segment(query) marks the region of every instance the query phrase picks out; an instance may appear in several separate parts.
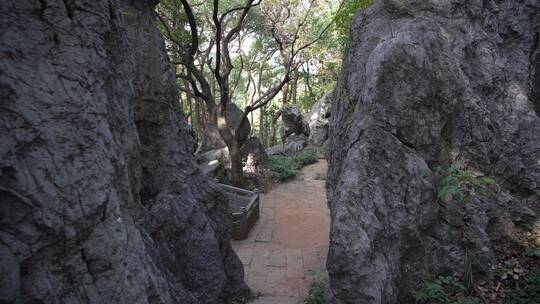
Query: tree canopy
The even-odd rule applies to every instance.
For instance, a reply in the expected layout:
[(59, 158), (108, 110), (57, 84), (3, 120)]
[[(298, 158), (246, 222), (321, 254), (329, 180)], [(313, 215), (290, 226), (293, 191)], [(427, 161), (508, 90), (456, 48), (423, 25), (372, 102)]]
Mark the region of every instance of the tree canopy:
[(167, 51), (175, 67), (180, 91), (180, 98), (189, 121), (199, 138), (204, 138), (208, 125), (215, 125), (230, 150), (232, 158), (243, 143), (238, 135), (241, 124), (233, 125), (225, 119), (226, 108), (234, 104), (243, 111), (243, 120), (250, 120), (253, 134), (257, 134), (265, 146), (271, 146), (278, 143), (279, 138), (276, 134), (279, 122), (280, 108), (287, 104), (294, 104), (306, 112), (317, 99), (332, 90), (340, 67), (347, 33), (355, 10), (367, 7), (373, 0), (345, 0), (341, 1), (323, 0), (205, 0), (198, 1), (177, 0), (162, 0), (155, 12), (160, 21), (159, 26), (166, 39)]

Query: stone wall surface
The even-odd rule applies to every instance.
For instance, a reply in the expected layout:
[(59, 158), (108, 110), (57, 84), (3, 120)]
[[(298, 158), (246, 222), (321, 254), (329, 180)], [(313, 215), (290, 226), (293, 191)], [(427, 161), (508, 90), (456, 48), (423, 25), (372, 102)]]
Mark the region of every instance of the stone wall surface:
[[(475, 261), (475, 273), (488, 273), (493, 270), (490, 229), (496, 216), (512, 206), (538, 206), (540, 199), (540, 59), (539, 55), (540, 3), (536, 0), (505, 1), (501, 0), (472, 1), (466, 0), (380, 0), (354, 17), (342, 71), (333, 96), (329, 135), (331, 148), (328, 187), (332, 221), (328, 265), (332, 303), (410, 303), (409, 292), (422, 280), (438, 275), (459, 275), (462, 270), (466, 248)], [(436, 198), (441, 177), (434, 173), (437, 166), (447, 167), (451, 164), (462, 166), (494, 178), (497, 183), (486, 197), (468, 197), (465, 204), (454, 201), (443, 203)]]
[(330, 110), (331, 102), (330, 95), (331, 94), (327, 93), (314, 103), (306, 116), (306, 121), (309, 128), (309, 144), (316, 147), (323, 147), (328, 139), (329, 118), (331, 115)]
[(173, 72), (168, 62), (163, 42), (155, 24), (153, 10), (158, 1), (96, 0), (5, 0), (0, 2), (0, 202), (0, 303), (221, 303), (233, 295), (246, 295), (242, 265), (229, 244), (228, 205), (217, 185), (207, 179), (197, 167), (191, 154), (193, 141), (179, 105)]

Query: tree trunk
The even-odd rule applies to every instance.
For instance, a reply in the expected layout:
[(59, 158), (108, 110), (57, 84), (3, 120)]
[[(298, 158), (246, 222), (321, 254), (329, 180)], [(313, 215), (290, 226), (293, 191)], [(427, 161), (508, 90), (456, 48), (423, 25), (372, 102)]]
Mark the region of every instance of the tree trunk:
[(292, 87), (292, 97), (291, 95), (292, 100), (292, 104), (296, 104), (297, 102), (297, 90), (299, 74), (298, 70), (295, 70), (294, 73)]
[[(185, 79), (183, 82), (184, 86), (186, 89), (185, 91), (188, 108), (189, 112), (187, 116), (188, 118), (188, 123), (194, 128), (192, 129), (196, 129), (196, 128), (193, 117), (193, 105), (191, 92), (189, 88), (189, 84)], [(179, 96), (183, 95), (182, 94), (180, 91)]]
[[(259, 120), (259, 135), (260, 139), (263, 144), (263, 145), (267, 145), (265, 133), (265, 110), (266, 106), (262, 106), (260, 109)], [(263, 73), (263, 69), (264, 65), (260, 64), (258, 75), (256, 91), (257, 91), (258, 98), (260, 98), (262, 94), (261, 89)]]
[(314, 98), (314, 93), (310, 84), (310, 75), (309, 64), (305, 65), (307, 66), (305, 76), (305, 84), (307, 88), (309, 93), (310, 99)]
[(289, 87), (288, 83), (284, 85), (282, 89), (282, 101), (283, 105), (287, 104), (288, 103)]
[(226, 119), (226, 103), (224, 102), (217, 107), (215, 115), (217, 123), (217, 127), (219, 132), (225, 143), (229, 151), (229, 157), (231, 161), (231, 181), (234, 186), (241, 187), (244, 185), (243, 167), (242, 156), (241, 158), (240, 148), (242, 144), (239, 139), (237, 131), (233, 136), (232, 127), (233, 126), (229, 126)]
[(270, 132), (269, 142), (269, 146), (274, 146), (275, 144), (275, 135), (276, 131), (275, 128), (277, 120), (281, 115), (281, 111), (277, 111), (273, 116), (271, 121)]
[(231, 162), (231, 181), (234, 186), (241, 187), (244, 185), (243, 164), (241, 154), (237, 142), (230, 147), (228, 146), (229, 151), (229, 155)]
[(260, 108), (259, 119), (259, 137), (262, 143), (265, 145), (267, 144), (266, 141), (264, 132), (265, 130), (264, 124), (265, 122), (265, 108), (264, 106)]
[(250, 130), (250, 137), (253, 136), (255, 128), (254, 129), (255, 124), (253, 111), (251, 112), (250, 113), (250, 122), (252, 125), (251, 129)]
[(204, 104), (200, 98), (195, 98), (195, 114), (194, 118), (196, 118), (194, 121), (194, 127), (197, 133), (199, 139), (201, 139), (204, 134), (205, 121), (204, 108)]

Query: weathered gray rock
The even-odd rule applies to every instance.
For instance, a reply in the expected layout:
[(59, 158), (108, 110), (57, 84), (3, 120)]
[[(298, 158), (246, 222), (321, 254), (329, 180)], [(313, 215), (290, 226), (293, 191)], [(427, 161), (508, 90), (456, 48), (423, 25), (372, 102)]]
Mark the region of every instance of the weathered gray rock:
[[(219, 180), (221, 183), (230, 184), (230, 172), (231, 162), (228, 147), (223, 147), (195, 155), (200, 168), (208, 175)], [(241, 155), (244, 162), (243, 172), (256, 173), (260, 165), (265, 165), (267, 161), (267, 155), (264, 146), (257, 137), (252, 137), (246, 140), (241, 149)]]
[(288, 155), (303, 150), (307, 145), (308, 139), (306, 135), (302, 134), (294, 134), (287, 137), (284, 144), (273, 146), (265, 150), (268, 155)]
[(262, 166), (267, 165), (267, 155), (264, 146), (258, 137), (251, 137), (246, 141), (242, 147), (241, 151), (242, 157), (245, 162), (243, 168), (244, 172), (252, 173), (256, 173), (261, 165)]
[[(197, 151), (197, 153), (203, 153), (208, 151), (222, 148), (227, 146), (219, 133), (216, 125), (212, 123), (208, 123), (205, 128), (204, 135), (202, 139), (201, 145)], [(226, 118), (229, 125), (233, 126), (233, 130), (236, 130), (237, 126), (241, 123), (243, 113), (241, 109), (233, 103), (232, 103), (227, 106), (227, 113)], [(247, 140), (249, 136), (251, 130), (251, 126), (249, 120), (245, 120), (242, 125), (240, 129), (240, 141), (243, 142)]]
[(230, 167), (230, 159), (229, 152), (227, 147), (217, 149), (208, 151), (204, 153), (198, 154), (195, 155), (196, 158), (198, 163), (201, 164), (207, 165), (216, 162), (216, 161), (223, 164), (224, 165)]
[(212, 178), (222, 183), (230, 184), (230, 169), (231, 163), (229, 153), (229, 151), (227, 147), (217, 149), (208, 151), (204, 153), (199, 154), (195, 154), (196, 159), (199, 167), (203, 173)]
[(309, 129), (303, 119), (303, 117), (298, 107), (293, 105), (286, 105), (281, 110), (281, 117), (283, 125), (280, 129), (280, 134), (283, 144), (289, 136), (293, 134), (297, 134), (298, 135), (302, 134), (309, 135)]
[[(506, 206), (531, 201), (540, 202), (540, 129), (538, 89), (540, 67), (538, 40), (540, 3), (535, 0), (507, 1), (469, 1), (381, 0), (354, 19), (341, 77), (336, 87), (330, 120), (330, 161), (328, 187), (332, 221), (330, 250), (327, 263), (334, 303), (409, 303), (408, 294), (421, 279), (462, 273), (465, 250), (474, 257), (476, 274), (489, 271), (493, 261), (488, 227), (493, 216), (505, 213)], [(464, 205), (457, 202), (441, 203), (435, 198), (440, 183), (433, 173), (435, 166), (447, 166), (450, 162), (461, 164), (495, 178), (501, 188), (485, 198), (469, 198)]]
[(0, 104), (0, 199), (0, 303), (223, 303), (230, 295), (246, 295), (242, 265), (229, 244), (229, 221), (227, 204), (217, 185), (211, 182), (197, 167), (191, 154), (189, 129), (179, 107), (175, 82), (154, 18), (154, 1), (24, 1), (9, 0), (0, 2)]
[(316, 147), (323, 147), (328, 137), (329, 120), (330, 114), (331, 99), (329, 94), (326, 94), (316, 102), (311, 108), (306, 118), (309, 129), (309, 144)]

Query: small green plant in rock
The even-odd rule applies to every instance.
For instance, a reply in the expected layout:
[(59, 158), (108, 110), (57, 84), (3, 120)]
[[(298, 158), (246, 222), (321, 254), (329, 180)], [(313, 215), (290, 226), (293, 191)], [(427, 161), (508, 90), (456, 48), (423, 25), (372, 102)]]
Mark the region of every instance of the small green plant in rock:
[(475, 303), (473, 302), (462, 302), (465, 300), (474, 300), (474, 298), (465, 298), (462, 300), (454, 301), (451, 296), (452, 294), (459, 293), (467, 293), (467, 288), (463, 284), (453, 277), (439, 276), (438, 278), (432, 281), (424, 281), (420, 286), (420, 288), (412, 293), (417, 303), (438, 303), (442, 304), (467, 303)]
[(534, 258), (540, 259), (540, 250), (539, 250), (535, 248), (527, 247), (525, 250), (525, 256), (529, 257)]
[(471, 297), (467, 297), (458, 301), (458, 304), (480, 304), (479, 300), (476, 298)]
[(448, 202), (455, 198), (458, 201), (463, 202), (466, 196), (474, 194), (485, 195), (485, 186), (494, 184), (495, 182), (492, 178), (485, 176), (481, 176), (470, 170), (461, 169), (456, 165), (451, 165), (448, 170), (444, 170), (440, 167), (436, 168), (437, 174), (444, 176), (444, 178), (440, 190), (438, 191), (437, 198), (444, 202)]
[(308, 297), (304, 300), (304, 304), (322, 304), (323, 302), (324, 286), (323, 282), (328, 275), (324, 266), (320, 266), (311, 270), (308, 270), (306, 274), (314, 278), (313, 282), (310, 286)]
[(473, 278), (472, 265), (472, 261), (468, 251), (465, 252), (464, 261), (464, 268), (463, 283), (466, 290), (470, 290), (470, 289), (473, 285)]
[(242, 304), (247, 302), (247, 299), (245, 299), (241, 297), (233, 297), (235, 298), (228, 299), (226, 303), (229, 304)]
[(511, 296), (510, 304), (533, 304), (540, 303), (540, 269), (536, 269), (533, 274), (528, 284), (525, 288), (514, 291)]
[(302, 167), (315, 162), (317, 158), (315, 150), (309, 149), (305, 149), (305, 150), (298, 152), (292, 154), (287, 156), (268, 156), (268, 168), (278, 174), (278, 178), (282, 181), (287, 180), (296, 176)]
[(323, 302), (323, 297), (324, 287), (323, 283), (319, 281), (316, 281), (311, 284), (309, 291), (308, 296), (304, 301), (304, 304), (322, 304)]
[(424, 303), (430, 301), (436, 301), (443, 304), (450, 303), (450, 297), (444, 288), (440, 280), (438, 279), (432, 281), (425, 281), (421, 284), (419, 290), (413, 291), (413, 295), (417, 303)]

